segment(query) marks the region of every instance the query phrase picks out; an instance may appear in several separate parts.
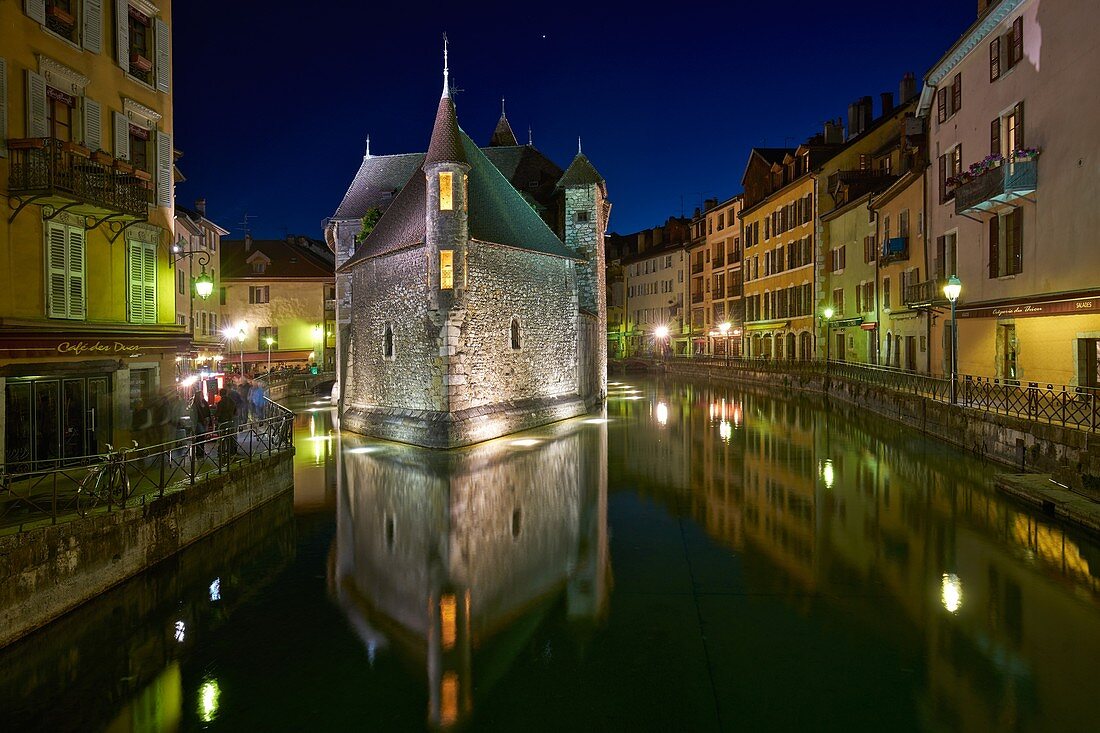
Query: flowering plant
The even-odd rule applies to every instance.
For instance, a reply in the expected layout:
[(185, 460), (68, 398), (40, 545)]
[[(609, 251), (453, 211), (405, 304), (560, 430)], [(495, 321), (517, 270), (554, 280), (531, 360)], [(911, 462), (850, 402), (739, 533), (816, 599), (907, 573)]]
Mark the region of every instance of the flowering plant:
[(1022, 161), (1033, 160), (1039, 156), (1041, 152), (1041, 148), (1037, 147), (1027, 147), (1025, 148), (1021, 148), (1014, 151), (1013, 156), (1016, 161)]
[(979, 176), (992, 169), (1001, 165), (1003, 161), (1003, 156), (998, 153), (986, 156), (985, 158), (969, 166), (969, 173), (973, 176)]

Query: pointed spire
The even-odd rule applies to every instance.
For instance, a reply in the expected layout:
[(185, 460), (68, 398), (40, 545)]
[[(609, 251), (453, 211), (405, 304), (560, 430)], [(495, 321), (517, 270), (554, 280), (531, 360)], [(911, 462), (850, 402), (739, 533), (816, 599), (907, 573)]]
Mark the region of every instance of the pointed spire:
[(492, 135), (488, 147), (515, 146), (519, 146), (518, 141), (507, 119), (505, 111), (505, 99), (502, 95), (501, 100), (501, 115)]
[(501, 98), (501, 116), (502, 118), (506, 118), (505, 107), (505, 98), (503, 95)]
[(581, 137), (582, 136), (578, 135), (578, 144), (577, 155), (583, 155), (582, 150)]
[(450, 94), (449, 81), (448, 50), (448, 42), (446, 33), (443, 34), (444, 48), (444, 58), (443, 81), (443, 89), (442, 96), (449, 98)]
[(369, 132), (366, 138), (366, 147), (365, 154), (364, 158), (368, 158), (371, 157), (370, 150), (370, 137)]

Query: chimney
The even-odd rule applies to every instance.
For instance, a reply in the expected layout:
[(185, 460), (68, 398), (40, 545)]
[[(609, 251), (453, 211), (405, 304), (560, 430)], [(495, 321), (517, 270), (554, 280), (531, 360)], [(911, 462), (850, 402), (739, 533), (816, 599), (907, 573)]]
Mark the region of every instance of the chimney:
[(873, 118), (873, 104), (871, 96), (863, 96), (859, 102), (859, 112), (860, 122), (859, 133), (861, 134), (868, 129)]
[(838, 144), (843, 143), (843, 127), (831, 120), (827, 120), (824, 125), (824, 144)]
[(904, 105), (916, 96), (916, 84), (913, 72), (906, 72), (899, 85), (899, 105)]
[(989, 7), (993, 4), (993, 0), (977, 0), (977, 16), (980, 17), (984, 14)]
[(889, 115), (893, 110), (893, 94), (890, 92), (884, 92), (880, 94), (881, 104), (881, 113), (883, 117)]
[(858, 133), (859, 124), (858, 113), (858, 103), (853, 103), (848, 105), (848, 138), (850, 139), (855, 137)]
[(195, 209), (201, 216), (206, 217), (206, 198), (200, 198), (195, 201)]
[(250, 233), (246, 233), (244, 238), (244, 242), (245, 252), (250, 252), (252, 244), (252, 238)]
[(704, 205), (705, 210), (709, 210), (715, 208), (718, 203), (718, 198), (710, 198), (705, 200)]

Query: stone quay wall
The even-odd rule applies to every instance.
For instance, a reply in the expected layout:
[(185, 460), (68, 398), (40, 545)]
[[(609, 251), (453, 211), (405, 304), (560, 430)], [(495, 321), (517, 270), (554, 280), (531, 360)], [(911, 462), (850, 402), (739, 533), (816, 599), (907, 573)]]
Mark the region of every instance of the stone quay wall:
[(1050, 473), (1055, 480), (1079, 490), (1100, 491), (1100, 434), (945, 403), (924, 397), (831, 376), (827, 382), (821, 374), (781, 373), (694, 363), (686, 360), (665, 362), (656, 368), (667, 373), (685, 377), (746, 382), (762, 385), (780, 394), (794, 390), (824, 394), (853, 410), (868, 411), (898, 422), (1019, 471)]
[(10, 644), (98, 595), (132, 577), (293, 488), (293, 451), (288, 451), (241, 467), (140, 506), (0, 537), (0, 647)]

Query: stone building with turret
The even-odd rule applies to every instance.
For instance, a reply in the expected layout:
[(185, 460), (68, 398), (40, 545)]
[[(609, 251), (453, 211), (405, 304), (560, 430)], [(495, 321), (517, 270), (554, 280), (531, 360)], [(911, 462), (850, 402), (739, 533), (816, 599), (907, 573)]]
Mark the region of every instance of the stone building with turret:
[[(610, 209), (604, 180), (580, 150), (564, 172), (531, 145), (519, 146), (503, 111), (489, 147), (481, 150), (459, 126), (445, 71), (443, 89), (426, 154), (366, 156), (335, 215), (326, 223), (326, 239), (337, 256), (338, 379), (341, 426), (357, 432), (437, 448), (465, 445), (585, 413), (601, 403), (606, 395), (606, 305), (604, 297), (604, 238)], [(373, 208), (385, 211), (368, 235), (360, 238), (363, 216)]]

